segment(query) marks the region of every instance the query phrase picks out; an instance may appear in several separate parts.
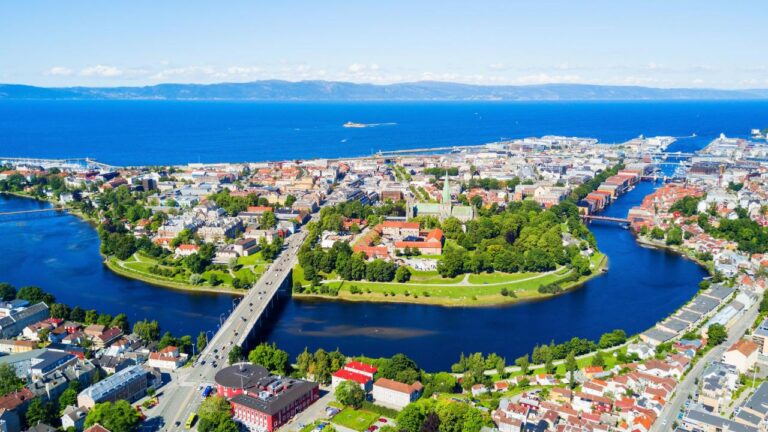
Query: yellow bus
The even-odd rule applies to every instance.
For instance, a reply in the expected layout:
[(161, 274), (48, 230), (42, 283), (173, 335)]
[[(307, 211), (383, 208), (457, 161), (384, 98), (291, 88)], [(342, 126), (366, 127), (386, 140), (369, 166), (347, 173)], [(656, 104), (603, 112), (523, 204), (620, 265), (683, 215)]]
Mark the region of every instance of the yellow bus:
[(185, 428), (187, 429), (191, 429), (197, 417), (196, 413), (192, 413), (188, 418), (185, 424)]

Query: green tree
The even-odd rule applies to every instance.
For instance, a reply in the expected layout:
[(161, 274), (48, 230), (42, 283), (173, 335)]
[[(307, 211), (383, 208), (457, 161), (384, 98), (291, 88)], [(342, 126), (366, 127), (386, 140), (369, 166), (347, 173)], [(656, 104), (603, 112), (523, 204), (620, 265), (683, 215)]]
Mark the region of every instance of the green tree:
[(43, 402), (41, 397), (37, 397), (32, 400), (27, 409), (25, 416), (26, 422), (29, 426), (33, 426), (39, 423), (52, 424), (57, 419), (55, 407), (51, 402)]
[(529, 358), (528, 354), (525, 355), (515, 360), (515, 364), (519, 367), (523, 375), (527, 375), (529, 372), (529, 367), (530, 365)]
[(597, 351), (593, 357), (591, 361), (591, 365), (594, 366), (599, 367), (603, 367), (605, 366), (605, 362), (604, 355), (602, 351)]
[(565, 368), (569, 375), (570, 387), (573, 388), (577, 385), (574, 378), (574, 374), (578, 369), (578, 365), (576, 360), (575, 351), (569, 351), (569, 352), (565, 360)]
[(464, 265), (466, 258), (466, 250), (455, 248), (443, 252), (443, 259), (438, 262), (437, 270), (441, 276), (448, 278), (455, 277), (464, 272)]
[(111, 320), (110, 327), (119, 328), (124, 333), (128, 333), (130, 329), (130, 325), (126, 314), (120, 313)]
[(348, 380), (340, 383), (335, 390), (335, 396), (337, 401), (343, 405), (358, 409), (362, 406), (366, 396), (365, 391), (361, 388), (360, 384), (354, 381)]
[(0, 301), (9, 301), (15, 299), (17, 294), (16, 289), (11, 285), (7, 283), (0, 283)]
[(239, 345), (234, 345), (230, 351), (228, 355), (228, 362), (230, 365), (238, 363), (242, 361), (243, 361), (244, 357), (242, 349)]
[(421, 432), (421, 429), (426, 419), (427, 414), (423, 408), (423, 404), (415, 404), (411, 403), (401, 410), (396, 419), (396, 423), (399, 429), (409, 432)]
[(143, 340), (147, 342), (157, 341), (160, 336), (160, 327), (158, 321), (153, 321), (143, 320), (135, 323), (133, 329), (133, 333)]
[(408, 370), (416, 374), (410, 374), (409, 378), (416, 378), (411, 381), (405, 383), (411, 384), (420, 377), (420, 370), (415, 362), (403, 354), (396, 354), (380, 368), (379, 373), (382, 377), (390, 379), (397, 380), (398, 376), (403, 377), (403, 372), (408, 373)]
[(24, 384), (22, 379), (17, 376), (14, 367), (6, 363), (0, 363), (0, 397), (21, 389)]
[(55, 298), (52, 294), (47, 293), (40, 288), (35, 286), (26, 286), (19, 289), (18, 293), (16, 294), (16, 298), (29, 301), (32, 304), (43, 302), (49, 305), (55, 303)]
[(711, 346), (715, 346), (720, 344), (724, 342), (728, 337), (726, 328), (721, 324), (713, 324), (708, 327), (707, 334), (707, 345)]
[(87, 325), (95, 324), (97, 322), (99, 315), (97, 311), (95, 310), (89, 310), (85, 312), (84, 322)]
[(307, 377), (313, 362), (313, 356), (308, 350), (305, 346), (305, 349), (302, 353), (298, 355), (296, 361), (298, 375), (302, 377)]
[(53, 318), (68, 319), (70, 311), (68, 306), (64, 304), (59, 303), (55, 303), (50, 306), (50, 316)]
[(203, 432), (238, 432), (237, 426), (231, 418), (231, 407), (225, 398), (217, 395), (207, 398), (202, 402), (198, 411), (199, 420), (197, 426), (198, 431)]
[(651, 230), (650, 235), (652, 239), (654, 239), (659, 240), (664, 239), (664, 231), (662, 230), (658, 227), (655, 227)]
[(78, 390), (77, 381), (71, 381), (70, 384), (66, 390), (64, 390), (58, 400), (60, 410), (62, 410), (66, 407), (72, 405), (77, 406), (77, 400)]
[(79, 306), (75, 306), (70, 312), (69, 317), (70, 320), (82, 323), (83, 322), (85, 321), (85, 311), (81, 308)]
[(273, 372), (282, 375), (287, 375), (289, 364), (289, 356), (287, 352), (277, 348), (276, 344), (270, 344), (262, 343), (252, 350), (248, 356), (248, 360), (252, 363), (261, 365)]
[(270, 229), (276, 225), (276, 217), (272, 211), (267, 211), (262, 214), (259, 222), (261, 229)]
[(114, 403), (110, 402), (100, 403), (96, 404), (91, 410), (86, 417), (85, 424), (87, 428), (97, 423), (108, 429), (112, 432), (132, 432), (137, 430), (140, 422), (140, 417), (137, 411), (126, 400), (120, 400)]
[(507, 374), (506, 371), (506, 363), (505, 358), (501, 357), (500, 356), (495, 365), (498, 374), (501, 379), (505, 378)]
[(667, 231), (666, 238), (666, 245), (681, 245), (683, 240), (683, 233), (680, 227), (675, 226), (671, 228)]
[(395, 276), (395, 280), (400, 283), (404, 283), (409, 281), (411, 277), (411, 272), (407, 266), (399, 266), (396, 271)]
[(196, 342), (197, 349), (198, 353), (202, 352), (205, 348), (207, 345), (207, 337), (205, 332), (201, 331), (198, 336)]

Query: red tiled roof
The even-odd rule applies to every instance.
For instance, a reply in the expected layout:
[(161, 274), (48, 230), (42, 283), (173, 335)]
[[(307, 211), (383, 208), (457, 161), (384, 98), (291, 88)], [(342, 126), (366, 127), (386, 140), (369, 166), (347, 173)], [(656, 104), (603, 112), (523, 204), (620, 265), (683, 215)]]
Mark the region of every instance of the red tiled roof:
[(728, 352), (738, 351), (745, 356), (749, 356), (756, 351), (760, 347), (756, 343), (749, 340), (744, 339), (740, 339), (740, 340), (733, 344), (728, 350)]
[(414, 392), (421, 391), (423, 388), (422, 384), (418, 381), (417, 381), (410, 385), (392, 380), (384, 378), (380, 378), (373, 384), (376, 386), (385, 388), (394, 391), (402, 393), (411, 394)]
[(347, 363), (345, 367), (369, 373), (374, 374), (378, 371), (377, 367), (372, 365), (356, 361), (352, 361)]
[(385, 221), (382, 223), (382, 227), (387, 228), (411, 229), (419, 229), (420, 226), (418, 222), (411, 222), (389, 221)]
[(364, 385), (368, 383), (371, 379), (368, 376), (358, 373), (343, 369), (341, 369), (333, 374), (333, 376), (344, 380), (348, 380), (357, 382)]

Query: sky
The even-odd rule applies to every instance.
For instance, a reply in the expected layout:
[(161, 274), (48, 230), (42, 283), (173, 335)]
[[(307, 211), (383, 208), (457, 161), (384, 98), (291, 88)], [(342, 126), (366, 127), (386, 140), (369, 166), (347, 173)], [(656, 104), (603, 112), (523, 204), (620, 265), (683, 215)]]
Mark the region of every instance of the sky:
[(513, 84), (574, 83), (648, 86), (653, 87), (768, 88), (768, 56), (764, 50), (768, 39), (768, 2), (764, 0), (612, 0), (524, 1), (506, 0), (442, 1), (366, 0), (231, 0), (217, 1), (171, 0), (89, 1), (75, 0), (0, 1), (0, 82), (50, 86), (133, 86), (172, 83), (244, 82), (264, 79), (303, 80), (332, 80), (383, 84), (427, 80), (483, 84)]

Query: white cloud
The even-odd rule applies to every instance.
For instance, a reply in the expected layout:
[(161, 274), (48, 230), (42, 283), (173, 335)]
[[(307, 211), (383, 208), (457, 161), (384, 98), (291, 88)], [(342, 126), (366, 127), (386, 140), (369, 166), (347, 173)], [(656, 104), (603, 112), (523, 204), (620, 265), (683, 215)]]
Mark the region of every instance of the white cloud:
[(579, 75), (552, 75), (545, 73), (537, 73), (539, 74), (526, 75), (513, 78), (512, 82), (516, 84), (532, 85), (537, 84), (569, 83), (582, 83), (586, 81)]
[(79, 75), (89, 77), (95, 76), (98, 77), (118, 77), (123, 75), (125, 73), (120, 69), (114, 66), (100, 65), (96, 65), (94, 66), (86, 67), (79, 72)]
[(51, 68), (45, 72), (46, 75), (57, 76), (69, 76), (73, 74), (74, 72), (73, 70), (66, 67), (58, 66), (56, 66)]

